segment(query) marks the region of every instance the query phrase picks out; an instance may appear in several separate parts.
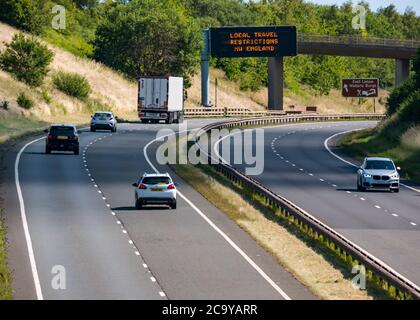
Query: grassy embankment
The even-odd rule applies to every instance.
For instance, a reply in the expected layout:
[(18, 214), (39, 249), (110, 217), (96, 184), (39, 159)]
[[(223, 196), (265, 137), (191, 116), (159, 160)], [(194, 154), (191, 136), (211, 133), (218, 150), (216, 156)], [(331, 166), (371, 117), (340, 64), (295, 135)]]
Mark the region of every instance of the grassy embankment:
[[(127, 119), (135, 119), (136, 113), (136, 107), (137, 86), (135, 81), (127, 79), (122, 75), (96, 62), (78, 57), (62, 49), (49, 45), (50, 49), (54, 52), (54, 59), (50, 66), (50, 71), (42, 86), (36, 88), (32, 88), (19, 81), (4, 71), (0, 71), (0, 103), (7, 100), (8, 104), (7, 110), (0, 107), (0, 143), (28, 132), (41, 129), (49, 123), (65, 123), (83, 124), (89, 121), (91, 113), (96, 110), (111, 110), (120, 117)], [(92, 89), (89, 99), (82, 100), (70, 97), (55, 88), (52, 82), (52, 75), (59, 70), (67, 72), (78, 73), (87, 79)], [(9, 43), (18, 30), (8, 25), (0, 23), (0, 52), (5, 48), (5, 42)], [(34, 102), (34, 106), (29, 111), (17, 106), (17, 96), (23, 92)]]
[(343, 152), (356, 159), (361, 160), (366, 156), (372, 156), (389, 157), (393, 159), (396, 164), (402, 168), (402, 177), (408, 179), (418, 182), (420, 182), (420, 126), (416, 127), (413, 127), (407, 131), (402, 135), (399, 143), (396, 143), (385, 136), (380, 134), (381, 131), (380, 127), (373, 129), (365, 130), (348, 134), (342, 138), (341, 143)]
[[(410, 78), (399, 87), (392, 92), (388, 101), (388, 118), (377, 126), (376, 128), (352, 133), (347, 135), (342, 138), (342, 143), (343, 151), (353, 157), (361, 159), (365, 156), (382, 156), (392, 158), (402, 169), (402, 177), (419, 182), (420, 182), (420, 87), (420, 83), (417, 79), (420, 70), (416, 70)], [(415, 65), (419, 66), (420, 60), (420, 55), (416, 60)]]

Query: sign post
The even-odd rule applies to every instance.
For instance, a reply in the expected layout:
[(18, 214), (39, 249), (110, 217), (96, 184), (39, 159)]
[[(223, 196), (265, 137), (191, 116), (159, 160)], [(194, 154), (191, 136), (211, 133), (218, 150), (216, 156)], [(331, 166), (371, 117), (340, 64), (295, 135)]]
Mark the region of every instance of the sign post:
[(376, 114), (376, 99), (379, 95), (379, 79), (375, 78), (352, 78), (348, 79), (342, 79), (342, 96), (346, 98), (359, 98), (359, 106), (361, 103), (361, 98), (373, 98), (373, 110)]
[[(283, 110), (283, 89), (284, 85), (283, 76), (283, 56), (297, 56), (297, 32), (295, 26), (263, 26), (261, 27), (231, 27), (211, 28), (208, 33), (204, 33), (205, 44), (210, 43), (209, 53), (213, 56), (233, 58), (242, 57), (269, 57), (269, 77), (268, 95), (269, 101), (268, 108), (271, 110)], [(205, 59), (204, 50), (202, 56), (202, 88), (207, 86), (207, 81), (203, 74), (205, 72), (204, 63)], [(206, 100), (204, 96), (206, 90), (202, 89), (202, 106), (210, 103)]]

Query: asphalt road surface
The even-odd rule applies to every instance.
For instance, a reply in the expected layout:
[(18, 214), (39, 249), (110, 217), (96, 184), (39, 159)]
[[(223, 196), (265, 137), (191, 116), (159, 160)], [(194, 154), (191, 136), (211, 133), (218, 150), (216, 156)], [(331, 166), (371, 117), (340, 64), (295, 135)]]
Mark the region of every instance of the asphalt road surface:
[[(258, 299), (315, 299), (313, 295), (280, 266), (273, 257), (259, 246), (241, 229), (188, 185), (172, 174), (183, 196), (178, 198), (178, 207), (175, 211), (157, 206), (139, 211), (134, 209), (134, 193), (132, 185), (143, 172), (153, 172), (143, 150), (156, 136), (157, 129), (177, 126), (133, 124), (120, 124), (118, 133), (98, 132), (85, 132), (80, 135), (80, 156), (69, 154), (44, 154), (44, 139), (34, 142), (21, 149), (29, 140), (14, 147), (7, 155), (4, 161), (2, 190), (8, 239), (9, 261), (13, 270), (15, 298), (26, 299)], [(151, 143), (145, 153), (160, 171), (169, 171), (168, 167), (156, 165), (155, 154), (158, 143)], [(200, 127), (210, 120), (190, 120), (190, 127)], [(21, 195), (19, 199), (15, 183), (15, 168), (18, 175)], [(19, 163), (15, 166), (18, 154)]]
[[(358, 192), (356, 186), (356, 168), (340, 160), (328, 152), (324, 145), (326, 139), (340, 132), (355, 129), (375, 126), (375, 122), (329, 122), (325, 123), (315, 123), (284, 125), (265, 129), (264, 147), (264, 170), (262, 174), (253, 177), (274, 191), (290, 200), (386, 263), (416, 284), (420, 286), (420, 192), (402, 186), (399, 194), (379, 191)], [(331, 151), (335, 152), (334, 143), (337, 139), (331, 139)], [(244, 171), (246, 166), (239, 164), (234, 166)]]

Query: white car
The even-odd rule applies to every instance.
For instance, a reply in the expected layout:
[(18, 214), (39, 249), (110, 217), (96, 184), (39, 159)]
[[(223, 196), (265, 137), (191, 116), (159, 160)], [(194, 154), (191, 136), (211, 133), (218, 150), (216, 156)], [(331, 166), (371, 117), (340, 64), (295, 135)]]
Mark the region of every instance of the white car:
[(97, 111), (92, 117), (92, 119), (90, 125), (90, 129), (93, 133), (94, 132), (99, 129), (100, 130), (109, 130), (113, 132), (117, 132), (117, 122), (116, 118), (113, 114), (112, 112), (101, 112)]
[(133, 183), (133, 187), (135, 187), (135, 205), (136, 209), (141, 209), (144, 205), (153, 204), (164, 204), (169, 205), (172, 209), (176, 209), (177, 204), (176, 197), (176, 183), (174, 183), (168, 173), (149, 174), (145, 173), (139, 180), (137, 183)]
[(385, 189), (396, 192), (399, 192), (400, 181), (400, 177), (398, 171), (402, 170), (395, 166), (394, 162), (390, 158), (371, 157), (367, 157), (364, 161), (361, 167), (357, 171), (357, 189), (360, 191), (364, 191), (368, 189), (384, 190)]

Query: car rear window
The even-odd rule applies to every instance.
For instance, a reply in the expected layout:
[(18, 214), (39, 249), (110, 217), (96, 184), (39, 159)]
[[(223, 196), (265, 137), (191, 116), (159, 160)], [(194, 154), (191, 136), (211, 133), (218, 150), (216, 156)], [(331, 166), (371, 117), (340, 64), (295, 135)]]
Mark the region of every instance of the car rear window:
[(59, 136), (61, 135), (66, 136), (70, 136), (74, 135), (74, 128), (72, 127), (68, 127), (64, 126), (62, 127), (51, 127), (50, 129), (50, 133), (53, 135)]
[(377, 160), (368, 160), (367, 162), (366, 160), (366, 165), (365, 169), (375, 170), (395, 170), (395, 166), (394, 165), (391, 161)]
[(97, 118), (111, 118), (111, 114), (107, 113), (95, 113), (94, 117)]
[(161, 176), (163, 177), (145, 177), (142, 181), (143, 184), (152, 185), (169, 184), (171, 179), (165, 176)]

